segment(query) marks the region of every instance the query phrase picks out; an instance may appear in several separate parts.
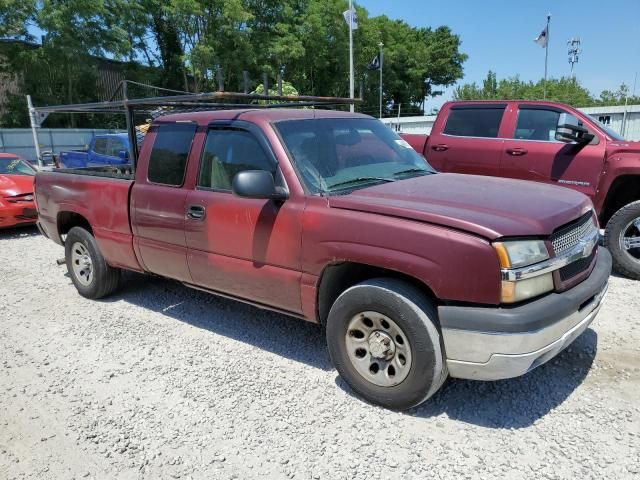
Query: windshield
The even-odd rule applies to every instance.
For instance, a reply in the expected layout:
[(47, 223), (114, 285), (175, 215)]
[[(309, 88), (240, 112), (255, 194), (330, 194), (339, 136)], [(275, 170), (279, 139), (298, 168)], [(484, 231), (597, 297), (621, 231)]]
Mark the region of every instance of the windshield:
[(36, 170), (31, 167), (23, 160), (17, 157), (0, 158), (0, 174), (12, 175), (16, 175), (35, 176)]
[(598, 125), (612, 140), (617, 141), (625, 141), (625, 139), (618, 133), (609, 127), (605, 126), (602, 122), (597, 121)]
[(432, 167), (403, 140), (394, 132), (376, 119), (358, 118), (335, 119), (284, 120), (275, 124), (290, 154), (301, 179), (311, 193), (329, 193), (366, 187), (374, 184), (394, 181), (435, 172)]
[(609, 127), (600, 121), (597, 117), (593, 115), (589, 115), (593, 121), (597, 124), (599, 128), (605, 132), (612, 140), (617, 141), (626, 141), (620, 134)]

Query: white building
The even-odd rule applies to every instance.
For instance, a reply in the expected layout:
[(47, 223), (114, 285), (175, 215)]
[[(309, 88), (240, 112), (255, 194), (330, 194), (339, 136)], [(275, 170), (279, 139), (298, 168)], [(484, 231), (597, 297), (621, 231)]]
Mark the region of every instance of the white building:
[(640, 105), (630, 105), (628, 106), (610, 106), (579, 108), (579, 110), (591, 116), (609, 128), (622, 135), (625, 139), (630, 140), (640, 141)]
[[(640, 141), (640, 105), (631, 105), (627, 106), (603, 106), (583, 108), (579, 108), (579, 110), (591, 116), (605, 125), (609, 128), (622, 135), (625, 139)], [(400, 133), (406, 133), (429, 134), (436, 118), (433, 114), (428, 116), (412, 116), (397, 118), (385, 118), (381, 121)]]

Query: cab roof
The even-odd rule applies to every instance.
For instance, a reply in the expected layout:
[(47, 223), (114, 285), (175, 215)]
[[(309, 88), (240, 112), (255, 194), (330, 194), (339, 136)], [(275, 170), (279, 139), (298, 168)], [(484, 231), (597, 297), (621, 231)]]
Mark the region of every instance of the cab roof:
[(180, 113), (164, 115), (156, 119), (154, 123), (173, 122), (184, 122), (186, 121), (195, 122), (201, 125), (206, 125), (214, 121), (221, 120), (242, 120), (254, 123), (271, 122), (275, 122), (287, 120), (298, 120), (322, 118), (356, 118), (371, 119), (372, 117), (362, 114), (332, 110), (314, 109), (286, 108), (260, 108), (260, 109), (218, 110)]

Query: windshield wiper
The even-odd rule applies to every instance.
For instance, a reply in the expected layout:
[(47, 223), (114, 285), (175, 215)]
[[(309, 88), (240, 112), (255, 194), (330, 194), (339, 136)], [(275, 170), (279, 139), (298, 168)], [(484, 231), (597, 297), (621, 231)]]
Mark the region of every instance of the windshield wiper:
[(356, 178), (340, 182), (330, 185), (326, 188), (330, 191), (336, 187), (345, 186), (365, 182), (379, 181), (386, 182), (395, 182), (396, 180), (391, 178), (381, 177), (358, 177)]
[(415, 173), (421, 173), (430, 174), (435, 173), (429, 170), (418, 168), (413, 168), (405, 170), (396, 172), (393, 174), (394, 176), (406, 174)]

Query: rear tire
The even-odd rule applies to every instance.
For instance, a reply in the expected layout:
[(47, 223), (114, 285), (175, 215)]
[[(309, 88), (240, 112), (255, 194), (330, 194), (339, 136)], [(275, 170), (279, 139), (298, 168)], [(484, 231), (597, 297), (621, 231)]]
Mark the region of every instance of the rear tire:
[(377, 278), (360, 283), (348, 289), (339, 296), (329, 312), (326, 329), (327, 343), (331, 358), (340, 375), (353, 390), (369, 402), (391, 409), (404, 410), (419, 405), (435, 393), (447, 378), (448, 373), (440, 335), (436, 326), (437, 310), (431, 301), (418, 289), (404, 281), (387, 278)]
[(625, 248), (625, 238), (629, 239), (636, 237), (640, 237), (640, 201), (636, 201), (625, 206), (616, 212), (611, 218), (606, 226), (604, 243), (612, 255), (613, 261), (613, 269), (619, 273), (633, 279), (640, 280), (640, 248), (635, 248), (631, 249)]
[(73, 227), (69, 231), (65, 240), (65, 256), (68, 272), (75, 287), (82, 296), (91, 299), (98, 299), (111, 294), (118, 288), (120, 277), (120, 269), (109, 266), (100, 252), (93, 235), (83, 228), (79, 227)]

